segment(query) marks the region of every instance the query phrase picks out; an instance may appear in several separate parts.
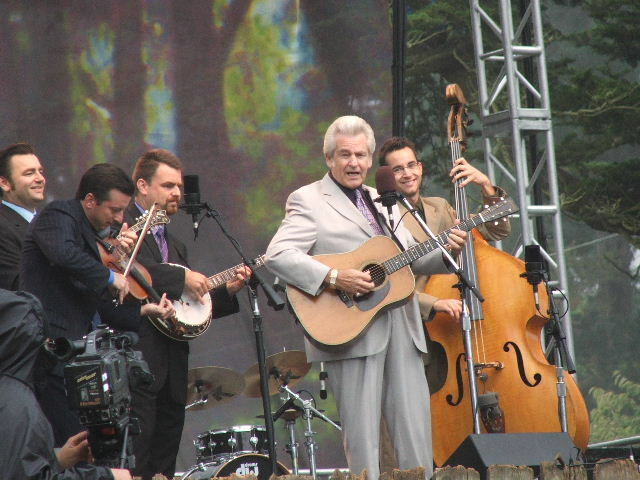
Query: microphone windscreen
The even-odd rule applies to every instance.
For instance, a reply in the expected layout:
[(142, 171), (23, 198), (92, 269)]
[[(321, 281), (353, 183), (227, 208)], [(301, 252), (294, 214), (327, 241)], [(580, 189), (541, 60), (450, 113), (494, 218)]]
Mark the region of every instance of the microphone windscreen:
[(194, 194), (198, 194), (198, 196), (200, 192), (199, 185), (199, 175), (184, 175), (184, 195)]
[(538, 245), (525, 245), (525, 270), (528, 272), (538, 272), (544, 270), (546, 270), (545, 261), (542, 254), (541, 247)]
[(376, 173), (375, 181), (376, 187), (378, 194), (382, 195), (388, 192), (396, 192), (396, 187), (395, 176), (391, 167), (387, 165), (379, 166)]

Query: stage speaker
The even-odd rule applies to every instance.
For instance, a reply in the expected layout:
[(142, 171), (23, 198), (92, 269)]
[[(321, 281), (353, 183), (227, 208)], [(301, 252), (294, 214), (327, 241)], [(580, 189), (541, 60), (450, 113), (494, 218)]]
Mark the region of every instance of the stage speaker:
[(577, 463), (580, 452), (567, 433), (513, 433), (509, 434), (491, 433), (469, 435), (445, 463), (451, 466), (460, 465), (477, 470), (480, 474), (482, 479), (486, 479), (486, 469), (491, 465), (504, 465), (527, 466), (532, 467), (537, 475), (540, 464), (545, 461), (553, 461), (559, 457), (567, 465), (571, 462)]

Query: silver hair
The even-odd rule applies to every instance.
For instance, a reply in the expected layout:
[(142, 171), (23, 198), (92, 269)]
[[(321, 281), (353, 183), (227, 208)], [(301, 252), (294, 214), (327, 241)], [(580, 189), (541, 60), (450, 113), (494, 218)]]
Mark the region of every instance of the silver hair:
[(367, 140), (367, 145), (370, 153), (372, 156), (376, 146), (374, 133), (370, 125), (363, 119), (357, 116), (342, 116), (336, 119), (328, 128), (324, 137), (323, 152), (326, 158), (334, 155), (336, 147), (336, 135), (355, 136), (360, 134), (364, 134)]

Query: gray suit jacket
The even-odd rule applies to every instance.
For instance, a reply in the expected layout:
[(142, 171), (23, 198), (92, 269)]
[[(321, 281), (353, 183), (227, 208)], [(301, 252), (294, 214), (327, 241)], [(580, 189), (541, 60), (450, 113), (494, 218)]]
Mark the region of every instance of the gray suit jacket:
[[(312, 255), (349, 252), (356, 249), (373, 236), (373, 231), (368, 222), (356, 207), (327, 174), (321, 180), (305, 186), (293, 192), (287, 200), (286, 215), (280, 227), (271, 241), (266, 253), (266, 266), (286, 283), (291, 284), (312, 295), (318, 295), (324, 287), (323, 282), (329, 270), (327, 266), (313, 259)], [(368, 356), (383, 351), (388, 341), (391, 321), (405, 322), (416, 346), (421, 351), (426, 352), (426, 345), (416, 300), (412, 296), (406, 304), (389, 310), (379, 315), (364, 334), (348, 344), (337, 346), (327, 346), (305, 339), (307, 357), (309, 361), (335, 360)], [(421, 273), (430, 274), (447, 272), (440, 252), (432, 252), (413, 263), (412, 267)], [(400, 224), (395, 233), (405, 247), (415, 243), (409, 232)], [(374, 199), (378, 193), (372, 188), (365, 186)], [(401, 218), (395, 206), (394, 219)], [(381, 208), (378, 212), (386, 218)]]

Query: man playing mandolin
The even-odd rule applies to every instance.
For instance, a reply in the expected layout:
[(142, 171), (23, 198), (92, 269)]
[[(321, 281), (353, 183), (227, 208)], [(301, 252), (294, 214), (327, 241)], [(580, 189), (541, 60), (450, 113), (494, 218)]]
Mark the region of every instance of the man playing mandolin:
[[(327, 335), (349, 322), (352, 310), (366, 310), (366, 302), (388, 287), (393, 290), (394, 277), (391, 273), (381, 285), (357, 261), (351, 266), (332, 266), (322, 262), (322, 254), (340, 254), (366, 247), (380, 235), (389, 235), (385, 214), (372, 202), (378, 192), (363, 184), (371, 165), (375, 144), (373, 131), (367, 122), (357, 116), (343, 116), (334, 121), (325, 134), (323, 152), (329, 172), (320, 180), (296, 190), (288, 197), (285, 217), (266, 251), (266, 267), (289, 284), (288, 290), (298, 290), (311, 299), (330, 297), (337, 300), (340, 314), (328, 311), (325, 316)], [(380, 424), (382, 414), (386, 418), (400, 469), (424, 466), (427, 479), (431, 477), (433, 464), (428, 387), (423, 369), (422, 354), (426, 347), (417, 300), (412, 295), (413, 283), (410, 270), (410, 280), (406, 303), (392, 303), (378, 313), (365, 330), (350, 342), (320, 342), (308, 335), (305, 340), (308, 361), (324, 361), (329, 383), (339, 408), (345, 452), (351, 472), (357, 474), (366, 468), (371, 479), (379, 477)], [(443, 273), (447, 270), (440, 251), (432, 251), (411, 262), (412, 268), (422, 274)], [(456, 255), (466, 241), (466, 232), (453, 228), (447, 239), (447, 246)], [(394, 232), (404, 249), (416, 243), (401, 223)], [(382, 262), (399, 252), (392, 245)], [(293, 306), (304, 327), (304, 311)], [(376, 312), (380, 304), (371, 309)]]

